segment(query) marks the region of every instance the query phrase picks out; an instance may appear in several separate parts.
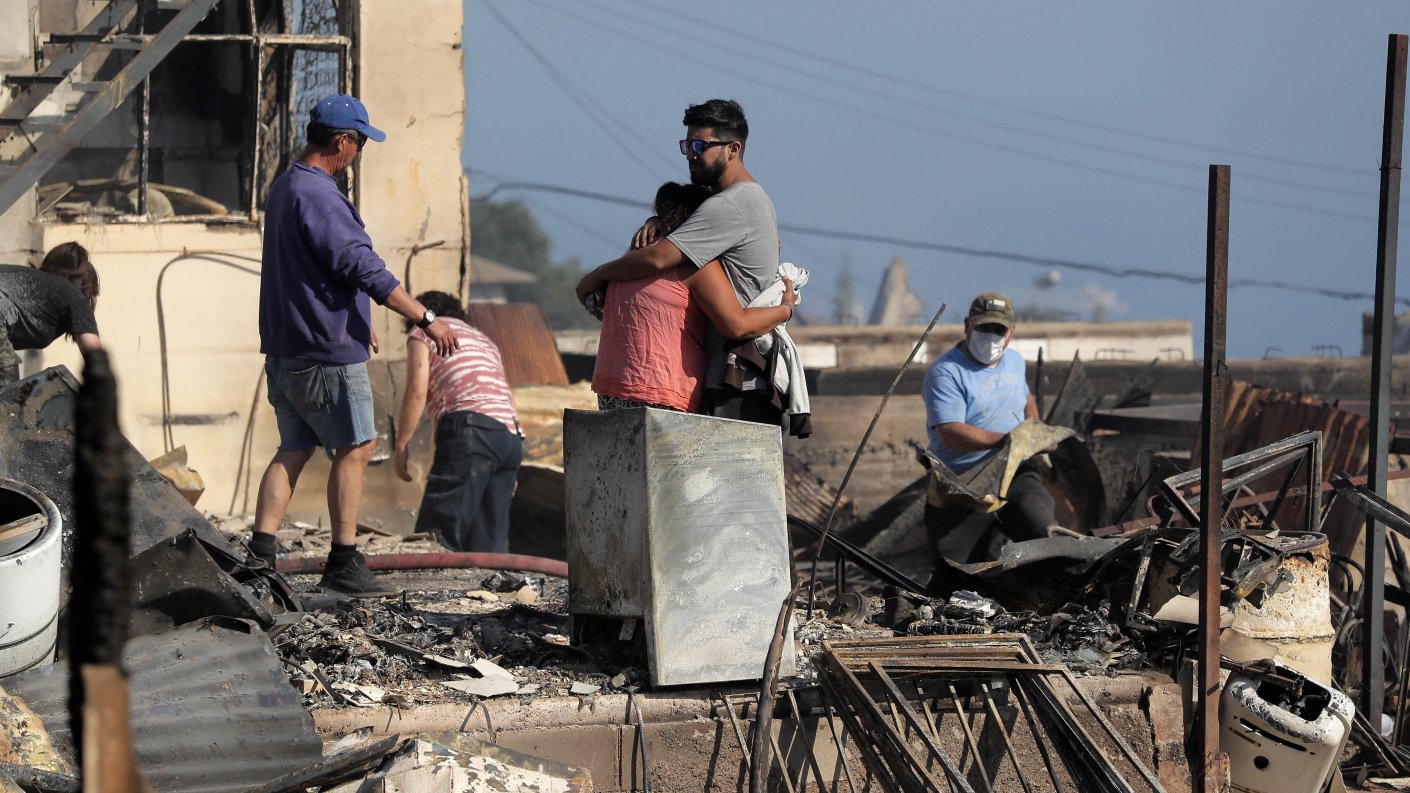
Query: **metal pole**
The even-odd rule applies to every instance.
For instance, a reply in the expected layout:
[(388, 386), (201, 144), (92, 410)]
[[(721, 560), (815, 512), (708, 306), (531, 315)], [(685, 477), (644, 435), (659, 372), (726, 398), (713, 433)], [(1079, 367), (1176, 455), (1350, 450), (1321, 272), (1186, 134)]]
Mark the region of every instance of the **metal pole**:
[(151, 160), (150, 147), (151, 90), (150, 77), (145, 77), (142, 82), (139, 97), (139, 110), (138, 149), (139, 161), (137, 214), (145, 219), (150, 211), (149, 192), (150, 166)]
[[(1384, 120), (1376, 267), (1376, 287), (1371, 364), (1372, 391), (1371, 396), (1368, 483), (1373, 492), (1384, 497), (1386, 492), (1389, 442), (1390, 385), (1400, 193), (1400, 180), (1404, 114), (1407, 38), (1403, 33), (1389, 36)], [(1365, 531), (1362, 675), (1361, 708), (1372, 730), (1380, 731), (1384, 694), (1383, 625), (1384, 595), (1385, 530), (1383, 524), (1368, 518)]]
[(1200, 553), (1202, 580), (1199, 595), (1199, 631), (1197, 684), (1195, 791), (1224, 791), (1228, 785), (1228, 763), (1219, 750), (1218, 712), (1220, 655), (1219, 651), (1221, 558), (1222, 493), (1225, 409), (1227, 384), (1226, 331), (1230, 166), (1211, 164), (1209, 173), (1203, 387), (1202, 426)]

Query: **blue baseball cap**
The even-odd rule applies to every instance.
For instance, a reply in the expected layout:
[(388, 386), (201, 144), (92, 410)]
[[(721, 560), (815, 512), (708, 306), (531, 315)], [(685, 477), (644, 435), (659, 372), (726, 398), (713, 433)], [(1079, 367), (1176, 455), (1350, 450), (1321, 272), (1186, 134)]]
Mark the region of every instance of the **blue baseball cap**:
[(310, 122), (334, 129), (351, 129), (366, 135), (369, 139), (378, 142), (383, 142), (386, 137), (385, 133), (371, 126), (366, 108), (357, 98), (348, 95), (336, 94), (325, 97), (318, 102), (310, 112)]

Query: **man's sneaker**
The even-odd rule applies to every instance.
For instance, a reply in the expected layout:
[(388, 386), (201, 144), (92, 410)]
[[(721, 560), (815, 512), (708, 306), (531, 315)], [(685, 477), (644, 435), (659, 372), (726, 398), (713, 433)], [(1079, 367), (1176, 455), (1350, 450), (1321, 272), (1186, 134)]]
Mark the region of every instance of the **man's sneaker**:
[(365, 597), (369, 598), (395, 596), (400, 592), (385, 585), (380, 578), (369, 569), (364, 556), (358, 551), (336, 559), (330, 556), (319, 585), (322, 589), (330, 590), (354, 597)]

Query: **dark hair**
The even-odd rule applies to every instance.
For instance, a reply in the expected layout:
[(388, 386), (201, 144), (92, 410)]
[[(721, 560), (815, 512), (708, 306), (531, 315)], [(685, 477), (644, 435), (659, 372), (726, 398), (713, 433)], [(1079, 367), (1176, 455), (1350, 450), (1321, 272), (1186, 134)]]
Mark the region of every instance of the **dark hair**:
[(88, 251), (77, 242), (67, 242), (56, 246), (47, 253), (38, 269), (47, 273), (66, 279), (81, 291), (88, 300), (91, 307), (96, 307), (96, 302), (100, 289), (99, 277), (89, 258)]
[[(426, 308), (435, 313), (439, 317), (452, 318), (468, 323), (465, 307), (452, 295), (439, 291), (426, 291), (417, 296), (417, 300)], [(408, 319), (404, 319), (404, 327), (407, 333), (415, 326), (415, 321)]]
[(362, 140), (362, 134), (355, 130), (330, 127), (316, 122), (310, 122), (306, 128), (306, 139), (309, 144), (320, 148), (329, 146), (338, 135), (347, 135), (356, 140)]
[(665, 182), (657, 191), (653, 205), (654, 213), (668, 233), (679, 227), (711, 194), (709, 188), (700, 185)]
[(684, 113), (683, 124), (687, 126), (711, 128), (719, 139), (740, 142), (742, 151), (748, 136), (748, 124), (742, 107), (734, 100), (712, 99), (701, 104), (689, 106)]

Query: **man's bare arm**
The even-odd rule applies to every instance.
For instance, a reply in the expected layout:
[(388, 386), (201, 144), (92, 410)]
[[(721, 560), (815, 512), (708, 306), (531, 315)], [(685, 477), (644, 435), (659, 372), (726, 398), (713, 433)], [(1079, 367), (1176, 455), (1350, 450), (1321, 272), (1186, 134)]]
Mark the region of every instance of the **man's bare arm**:
[[(424, 316), (426, 308), (399, 284), (393, 290), (383, 304), (387, 308), (414, 322), (419, 322)], [(438, 318), (425, 328), (424, 332), (432, 341), (439, 355), (445, 356), (458, 349), (459, 343), (448, 324)]]
[(1002, 443), (1006, 435), (979, 428), (962, 422), (950, 422), (936, 425), (937, 436), (944, 447), (964, 452), (981, 451), (993, 449)]
[(585, 303), (587, 296), (611, 281), (633, 280), (650, 276), (686, 262), (685, 256), (670, 240), (662, 239), (648, 246), (629, 251), (622, 256), (599, 266), (584, 276), (576, 290), (577, 297), (580, 303)]
[(1028, 396), (1024, 415), (1026, 419), (1038, 419), (1040, 418), (1035, 397), (1030, 393)]

